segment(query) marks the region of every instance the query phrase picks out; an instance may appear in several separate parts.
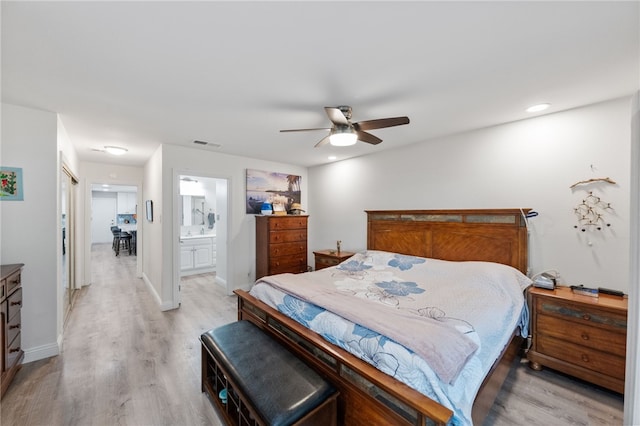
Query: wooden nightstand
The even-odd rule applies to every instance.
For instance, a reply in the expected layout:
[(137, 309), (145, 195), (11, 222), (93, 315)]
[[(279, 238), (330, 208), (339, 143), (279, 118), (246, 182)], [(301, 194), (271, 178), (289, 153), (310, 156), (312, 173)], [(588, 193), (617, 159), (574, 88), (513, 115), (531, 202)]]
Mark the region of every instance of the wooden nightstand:
[(321, 250), (313, 252), (315, 256), (315, 270), (320, 270), (328, 267), (337, 265), (355, 254), (352, 252), (342, 251), (341, 250), (339, 254), (336, 250)]
[(620, 393), (624, 393), (627, 318), (628, 299), (600, 294), (598, 298), (573, 294), (569, 287), (559, 287), (554, 290), (531, 288), (529, 292), (532, 316), (532, 345), (527, 355), (532, 369), (539, 370), (545, 366), (596, 384)]

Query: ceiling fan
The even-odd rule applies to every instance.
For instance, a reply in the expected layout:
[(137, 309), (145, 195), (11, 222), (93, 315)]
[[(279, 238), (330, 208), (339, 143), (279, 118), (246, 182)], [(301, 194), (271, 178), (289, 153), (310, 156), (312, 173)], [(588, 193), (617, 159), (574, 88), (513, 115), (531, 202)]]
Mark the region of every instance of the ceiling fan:
[(367, 143), (375, 145), (379, 144), (383, 140), (366, 131), (369, 130), (404, 125), (410, 122), (409, 117), (397, 117), (369, 120), (357, 122), (351, 122), (352, 110), (351, 106), (340, 106), (336, 107), (325, 107), (325, 110), (332, 124), (331, 128), (316, 128), (300, 129), (280, 130), (280, 132), (292, 132), (322, 130), (330, 130), (329, 134), (318, 142), (314, 147), (319, 147), (328, 144), (336, 146), (347, 146), (355, 144), (358, 140)]

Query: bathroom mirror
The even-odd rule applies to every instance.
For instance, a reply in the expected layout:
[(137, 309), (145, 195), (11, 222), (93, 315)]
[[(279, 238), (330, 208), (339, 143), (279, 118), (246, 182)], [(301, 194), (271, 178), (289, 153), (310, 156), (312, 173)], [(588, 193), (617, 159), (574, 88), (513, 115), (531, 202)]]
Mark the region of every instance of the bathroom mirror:
[(205, 225), (207, 214), (205, 210), (205, 197), (201, 196), (194, 196), (186, 195), (182, 196), (182, 226), (196, 226)]

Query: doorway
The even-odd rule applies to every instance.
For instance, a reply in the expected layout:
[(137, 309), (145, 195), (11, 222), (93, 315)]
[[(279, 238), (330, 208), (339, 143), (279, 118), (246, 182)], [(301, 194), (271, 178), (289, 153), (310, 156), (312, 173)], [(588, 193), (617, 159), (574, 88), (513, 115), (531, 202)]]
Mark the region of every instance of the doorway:
[(61, 219), (62, 263), (62, 280), (61, 280), (63, 324), (64, 325), (73, 307), (74, 298), (77, 288), (75, 276), (75, 251), (76, 247), (75, 242), (75, 219), (76, 187), (78, 180), (64, 163), (62, 167), (60, 190)]
[(228, 294), (227, 269), (228, 203), (229, 181), (226, 177), (220, 177), (199, 172), (175, 172), (174, 227), (175, 242), (174, 249), (174, 303), (177, 308), (180, 304), (182, 287), (187, 286), (194, 280), (212, 285), (220, 286)]
[[(89, 261), (87, 269), (91, 281), (93, 281), (93, 274), (99, 272), (99, 265), (92, 265), (91, 261), (94, 250), (101, 251), (105, 245), (111, 250), (111, 254), (116, 257), (129, 256), (136, 257), (136, 270), (138, 275), (141, 263), (137, 259), (138, 225), (138, 186), (132, 185), (97, 183), (90, 183), (89, 188), (91, 212), (90, 221), (89, 251), (87, 255)], [(117, 227), (121, 235), (125, 237), (118, 240), (118, 247), (115, 246), (116, 241), (113, 229)]]

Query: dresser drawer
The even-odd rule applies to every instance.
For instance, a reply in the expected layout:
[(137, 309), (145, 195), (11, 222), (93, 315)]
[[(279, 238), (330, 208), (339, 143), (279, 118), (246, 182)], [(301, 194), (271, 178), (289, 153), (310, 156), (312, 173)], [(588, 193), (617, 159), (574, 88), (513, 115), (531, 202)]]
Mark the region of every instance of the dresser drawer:
[(567, 320), (581, 324), (587, 324), (612, 330), (616, 330), (622, 332), (626, 332), (627, 324), (626, 313), (616, 312), (612, 312), (600, 309), (592, 305), (567, 303), (551, 299), (539, 298), (536, 302), (536, 309), (538, 314), (554, 316), (563, 320)]
[(547, 315), (542, 315), (538, 314), (536, 320), (536, 328), (540, 334), (555, 338), (580, 345), (599, 349), (602, 351), (625, 357), (626, 351), (626, 334), (613, 331), (603, 328), (594, 327), (590, 324), (570, 324), (560, 318)]
[(307, 225), (307, 217), (303, 216), (298, 217), (292, 216), (290, 217), (280, 217), (276, 220), (269, 220), (269, 226), (270, 230), (276, 230), (299, 229), (306, 229)]
[(291, 255), (306, 255), (306, 241), (302, 242), (296, 242), (288, 243), (274, 244), (270, 246), (270, 256), (275, 257)]
[(293, 273), (306, 272), (307, 268), (306, 256), (295, 255), (297, 256), (286, 256), (271, 258), (269, 263), (270, 269), (269, 267), (270, 274), (288, 273), (289, 272)]
[(16, 336), (20, 333), (21, 327), (21, 314), (19, 310), (5, 325), (5, 334), (7, 337), (7, 342), (10, 342), (14, 340)]
[(598, 351), (594, 349), (566, 342), (544, 335), (537, 335), (537, 347), (538, 351), (550, 356), (590, 370), (605, 374), (618, 379), (624, 380), (625, 372), (625, 358)]
[(19, 314), (22, 304), (22, 288), (20, 288), (17, 290), (7, 298), (7, 317), (10, 321), (18, 312)]
[(274, 231), (269, 233), (269, 243), (272, 244), (277, 243), (294, 242), (298, 241), (306, 243), (307, 237), (307, 233), (306, 229), (299, 229), (301, 230), (278, 231)]
[(21, 271), (17, 271), (11, 275), (6, 278), (6, 294), (10, 294), (16, 287), (20, 286), (21, 282)]
[(22, 353), (21, 346), (21, 336), (19, 332), (9, 344), (7, 351), (5, 354), (6, 362), (5, 367), (8, 369), (13, 367), (17, 362)]

